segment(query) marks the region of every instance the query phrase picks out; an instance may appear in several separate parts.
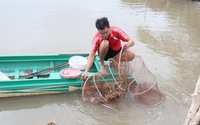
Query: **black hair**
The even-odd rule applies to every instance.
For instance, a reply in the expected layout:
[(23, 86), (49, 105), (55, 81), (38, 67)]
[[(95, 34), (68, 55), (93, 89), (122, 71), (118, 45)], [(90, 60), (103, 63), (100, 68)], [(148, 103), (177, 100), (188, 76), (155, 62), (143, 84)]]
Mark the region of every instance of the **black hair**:
[(107, 18), (108, 17), (104, 17), (97, 19), (95, 24), (97, 29), (100, 30), (102, 30), (107, 27), (108, 29), (110, 27), (109, 22)]

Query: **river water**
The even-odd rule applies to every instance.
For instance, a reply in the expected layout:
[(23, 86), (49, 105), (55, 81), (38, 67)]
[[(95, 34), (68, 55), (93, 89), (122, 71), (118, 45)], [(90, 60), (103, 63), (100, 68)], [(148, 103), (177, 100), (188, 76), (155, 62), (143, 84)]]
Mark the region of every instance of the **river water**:
[(0, 5), (0, 55), (39, 54), (84, 53), (89, 53), (91, 41), (96, 31), (95, 24), (95, 20), (100, 17), (107, 16), (111, 25), (117, 26), (126, 31), (136, 44), (131, 49), (135, 51), (137, 55), (140, 55), (151, 72), (157, 76), (159, 89), (165, 95), (165, 99), (160, 105), (153, 107), (137, 105), (128, 94), (117, 102), (111, 105), (116, 111), (100, 105), (82, 102), (81, 92), (74, 92), (62, 94), (0, 99), (0, 124), (5, 125), (41, 125), (52, 121), (56, 121), (61, 125), (73, 124), (90, 125), (102, 125), (106, 124), (117, 125), (182, 125), (185, 119), (191, 103), (191, 99), (190, 94), (194, 91), (195, 85), (200, 74), (200, 17), (200, 3), (183, 0), (100, 0), (89, 0), (85, 1), (77, 0), (36, 0), (32, 1), (22, 0), (9, 0), (5, 1), (1, 0)]

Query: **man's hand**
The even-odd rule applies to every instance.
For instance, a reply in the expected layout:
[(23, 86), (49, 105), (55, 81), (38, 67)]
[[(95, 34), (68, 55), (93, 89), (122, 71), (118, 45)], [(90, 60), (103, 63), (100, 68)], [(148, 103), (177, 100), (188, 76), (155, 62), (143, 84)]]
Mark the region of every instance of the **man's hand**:
[(81, 77), (81, 78), (84, 82), (87, 78), (87, 72), (84, 72)]
[(130, 48), (128, 47), (130, 47), (128, 43), (126, 43), (123, 48), (123, 50), (126, 50)]
[(126, 50), (130, 47), (131, 47), (136, 43), (129, 37), (126, 41), (125, 45), (124, 46), (124, 50)]

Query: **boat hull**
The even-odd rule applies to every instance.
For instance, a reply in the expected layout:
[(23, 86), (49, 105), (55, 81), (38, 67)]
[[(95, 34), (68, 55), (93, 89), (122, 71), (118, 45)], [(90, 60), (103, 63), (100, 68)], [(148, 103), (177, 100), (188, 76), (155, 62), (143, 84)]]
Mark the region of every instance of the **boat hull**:
[[(62, 78), (60, 74), (60, 71), (65, 68), (69, 68), (71, 66), (67, 65), (63, 67), (43, 73), (29, 79), (25, 78), (28, 74), (33, 73), (50, 68), (63, 64), (68, 63), (70, 58), (73, 56), (82, 56), (87, 58), (88, 54), (56, 54), (54, 55), (31, 55), (9, 56), (0, 56), (0, 71), (10, 79), (10, 80), (4, 79), (6, 80), (0, 80), (0, 98), (7, 97), (24, 96), (35, 95), (48, 94), (59, 93), (63, 93), (73, 91), (81, 91), (84, 81), (80, 78), (66, 79), (68, 78)], [(94, 63), (89, 71), (88, 75), (91, 75), (97, 72), (99, 72), (99, 66), (98, 57), (95, 57)]]

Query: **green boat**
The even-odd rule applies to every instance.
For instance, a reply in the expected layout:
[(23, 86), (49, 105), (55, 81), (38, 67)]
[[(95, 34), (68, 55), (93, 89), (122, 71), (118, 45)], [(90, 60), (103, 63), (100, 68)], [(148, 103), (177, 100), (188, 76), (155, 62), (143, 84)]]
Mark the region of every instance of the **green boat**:
[[(71, 67), (68, 65), (69, 59), (73, 56), (79, 56), (86, 57), (89, 55), (87, 54), (57, 54), (51, 55), (53, 54), (49, 55), (31, 55), (9, 56), (0, 56), (0, 69), (1, 73), (7, 77), (9, 79), (1, 79), (0, 82), (0, 98), (7, 97), (24, 96), (35, 95), (48, 94), (59, 93), (63, 93), (75, 90), (81, 90), (84, 82), (80, 77), (71, 79), (61, 77), (60, 72), (63, 69)], [(100, 68), (99, 64), (99, 60), (98, 56), (96, 56), (93, 64), (90, 70), (89, 71), (88, 75), (91, 75), (97, 72), (99, 72)], [(32, 76), (28, 78), (27, 76), (30, 76), (30, 72)], [(49, 69), (51, 70), (46, 70)]]

